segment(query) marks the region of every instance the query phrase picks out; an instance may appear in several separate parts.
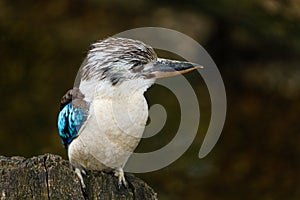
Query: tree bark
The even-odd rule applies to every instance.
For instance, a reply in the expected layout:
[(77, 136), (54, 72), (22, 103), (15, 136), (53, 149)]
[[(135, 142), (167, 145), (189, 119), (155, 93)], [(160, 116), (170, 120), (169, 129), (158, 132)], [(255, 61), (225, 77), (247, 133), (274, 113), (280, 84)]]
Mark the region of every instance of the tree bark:
[(88, 171), (84, 177), (84, 181), (87, 188), (85, 194), (82, 191), (79, 179), (70, 166), (69, 162), (56, 155), (48, 154), (27, 159), (22, 157), (11, 157), (11, 158), (0, 156), (0, 199), (36, 199), (40, 200), (47, 199), (127, 199), (157, 199), (156, 194), (145, 182), (131, 174), (126, 174), (125, 176), (128, 183), (127, 188), (123, 187), (119, 188), (117, 178), (111, 173), (107, 173), (96, 171)]

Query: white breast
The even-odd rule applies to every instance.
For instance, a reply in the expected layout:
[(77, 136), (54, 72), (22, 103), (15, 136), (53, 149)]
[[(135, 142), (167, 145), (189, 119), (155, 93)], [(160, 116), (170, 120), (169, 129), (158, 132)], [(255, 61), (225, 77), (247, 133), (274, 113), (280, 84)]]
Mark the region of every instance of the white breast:
[[(91, 103), (89, 116), (86, 122), (80, 130), (79, 135), (70, 145), (68, 151), (70, 162), (76, 167), (84, 167), (82, 168), (101, 170), (107, 168), (111, 168), (116, 169), (124, 166), (130, 156), (138, 144), (142, 136), (148, 115), (148, 108), (147, 103), (143, 95), (145, 91), (153, 82), (138, 84), (135, 79), (134, 83), (130, 81), (122, 83), (121, 85), (104, 88), (108, 85), (102, 83), (94, 87), (94, 95), (88, 95), (92, 99)], [(88, 92), (83, 89), (85, 88), (80, 88), (82, 92)]]

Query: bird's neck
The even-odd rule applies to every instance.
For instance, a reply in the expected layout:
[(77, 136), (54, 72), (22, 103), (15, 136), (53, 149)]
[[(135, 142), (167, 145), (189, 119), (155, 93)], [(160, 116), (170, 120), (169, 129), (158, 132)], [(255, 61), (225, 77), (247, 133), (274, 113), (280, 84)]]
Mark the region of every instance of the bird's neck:
[(133, 96), (138, 96), (143, 95), (146, 90), (153, 84), (155, 80), (151, 79), (146, 80), (144, 79), (133, 79), (131, 80), (126, 80), (116, 85), (112, 85), (112, 83), (108, 80), (95, 80), (81, 81), (79, 88), (81, 92), (85, 95), (85, 100), (89, 102), (91, 102), (94, 98), (109, 99), (116, 101), (120, 100), (120, 101), (124, 100)]

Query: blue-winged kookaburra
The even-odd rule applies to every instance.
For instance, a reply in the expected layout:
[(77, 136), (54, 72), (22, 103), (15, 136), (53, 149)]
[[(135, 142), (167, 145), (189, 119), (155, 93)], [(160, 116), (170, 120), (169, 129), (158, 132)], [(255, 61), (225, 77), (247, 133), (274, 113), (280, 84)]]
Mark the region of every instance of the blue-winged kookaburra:
[(142, 136), (148, 116), (148, 106), (143, 93), (154, 83), (156, 78), (171, 76), (188, 72), (198, 67), (196, 64), (159, 58), (151, 47), (140, 41), (123, 38), (115, 38), (111, 37), (92, 44), (87, 56), (80, 69), (80, 80), (79, 84), (65, 94), (61, 101), (60, 111), (58, 117), (58, 129), (63, 144), (66, 148), (70, 162), (81, 181), (82, 186), (85, 187), (81, 173), (86, 169), (95, 170), (113, 170), (118, 178), (119, 185), (123, 184), (126, 185), (123, 168), (129, 157), (137, 146)]

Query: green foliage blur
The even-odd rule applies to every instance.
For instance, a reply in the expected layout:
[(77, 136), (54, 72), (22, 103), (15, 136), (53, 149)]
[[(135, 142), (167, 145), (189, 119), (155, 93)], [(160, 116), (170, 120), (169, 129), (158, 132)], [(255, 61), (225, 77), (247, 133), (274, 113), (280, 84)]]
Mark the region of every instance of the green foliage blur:
[[(247, 200), (300, 199), (300, 69), (300, 0), (216, 0), (212, 1), (206, 0), (164, 1), (152, 0), (128, 1), (114, 0), (86, 0), (34, 1), (1, 0), (0, 5), (0, 92), (1, 96), (0, 113), (0, 155), (11, 156), (16, 155), (28, 157), (49, 152), (66, 156), (56, 129), (56, 118), (59, 108), (60, 98), (73, 84), (76, 74), (90, 43), (132, 28), (147, 26), (156, 26), (170, 28), (187, 34), (204, 46), (218, 66), (224, 80), (228, 99), (228, 109), (226, 123), (221, 137), (213, 151), (206, 157), (200, 160), (197, 155), (209, 122), (210, 103), (205, 84), (196, 73), (191, 73), (186, 76), (197, 90), (200, 101), (201, 121), (197, 137), (193, 144), (181, 158), (171, 165), (159, 171), (143, 174), (137, 174), (156, 190), (160, 199), (242, 199)], [(164, 92), (154, 86), (146, 95), (150, 101), (165, 101)], [(159, 140), (152, 139), (150, 146), (160, 148), (172, 138), (171, 131), (165, 128), (166, 132)], [(144, 140), (138, 150), (142, 152)], [(173, 124), (179, 123), (174, 118)], [(145, 149), (151, 148), (145, 144)]]

